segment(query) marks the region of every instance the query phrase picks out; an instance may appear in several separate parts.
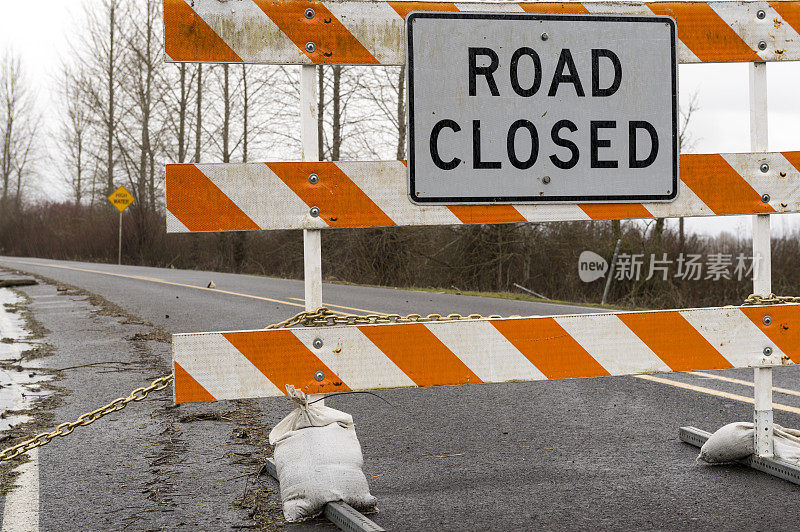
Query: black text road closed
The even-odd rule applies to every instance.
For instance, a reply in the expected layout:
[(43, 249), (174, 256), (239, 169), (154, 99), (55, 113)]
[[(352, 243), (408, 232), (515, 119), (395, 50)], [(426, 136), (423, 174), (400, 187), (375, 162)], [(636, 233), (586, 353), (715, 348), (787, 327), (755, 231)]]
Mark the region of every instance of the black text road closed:
[(409, 190), (412, 201), (423, 203), (476, 203), (669, 201), (677, 195), (678, 174), (676, 26), (670, 17), (644, 16), (445, 13), (414, 12), (407, 17), (409, 96)]

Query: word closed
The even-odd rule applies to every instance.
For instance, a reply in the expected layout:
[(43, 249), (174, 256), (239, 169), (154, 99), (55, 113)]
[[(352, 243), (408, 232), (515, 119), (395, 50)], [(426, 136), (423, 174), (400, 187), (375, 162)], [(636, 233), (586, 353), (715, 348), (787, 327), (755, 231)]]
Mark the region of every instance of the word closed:
[(664, 17), (642, 17), (413, 13), (408, 18), (410, 123), (409, 188), (412, 201), (423, 203), (490, 203), (672, 200), (677, 194), (678, 164), (676, 124), (677, 102), (674, 20)]

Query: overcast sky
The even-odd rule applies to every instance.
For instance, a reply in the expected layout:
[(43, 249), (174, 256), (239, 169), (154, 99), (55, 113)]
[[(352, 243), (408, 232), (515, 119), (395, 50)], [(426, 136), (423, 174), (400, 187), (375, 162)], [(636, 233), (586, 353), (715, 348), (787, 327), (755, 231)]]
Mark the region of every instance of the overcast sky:
[[(57, 109), (57, 102), (53, 93), (54, 79), (62, 59), (69, 56), (68, 37), (80, 30), (84, 4), (90, 6), (93, 0), (29, 0), (19, 1), (3, 0), (0, 6), (0, 47), (11, 46), (21, 54), (30, 79), (38, 88), (41, 106), (48, 118), (48, 125), (55, 125), (52, 119)], [(699, 153), (732, 152), (749, 152), (748, 69), (747, 64), (700, 64), (696, 65), (681, 65), (679, 74), (681, 102), (685, 106), (692, 94), (697, 94), (700, 108), (690, 124), (690, 133), (697, 141), (693, 151)], [(800, 99), (796, 96), (800, 83), (800, 62), (768, 63), (769, 147), (771, 151), (800, 150)], [(695, 231), (714, 234), (726, 229), (738, 236), (747, 236), (750, 231), (749, 217), (711, 217), (691, 219), (687, 224)], [(780, 215), (771, 217), (777, 232), (800, 227), (800, 215)], [(63, 188), (55, 182), (47, 187), (55, 198), (63, 197)]]

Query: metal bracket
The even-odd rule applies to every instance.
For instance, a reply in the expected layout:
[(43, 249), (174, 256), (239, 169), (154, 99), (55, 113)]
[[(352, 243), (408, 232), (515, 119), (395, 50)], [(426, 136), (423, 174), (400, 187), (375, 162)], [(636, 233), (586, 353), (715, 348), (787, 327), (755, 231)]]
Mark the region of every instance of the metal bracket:
[[(760, 457), (755, 455), (752, 455), (739, 461), (739, 463), (788, 481), (792, 483), (800, 485), (800, 466), (773, 458)], [(711, 435), (711, 433), (692, 427), (680, 427), (679, 432), (680, 439), (684, 442), (688, 443), (697, 447), (701, 447)]]
[[(324, 509), (324, 516), (341, 530), (348, 532), (385, 532), (385, 529), (381, 527), (359, 512), (349, 505), (343, 502), (328, 502)], [(275, 480), (278, 480), (277, 470), (273, 459), (267, 458), (267, 467), (270, 474)]]

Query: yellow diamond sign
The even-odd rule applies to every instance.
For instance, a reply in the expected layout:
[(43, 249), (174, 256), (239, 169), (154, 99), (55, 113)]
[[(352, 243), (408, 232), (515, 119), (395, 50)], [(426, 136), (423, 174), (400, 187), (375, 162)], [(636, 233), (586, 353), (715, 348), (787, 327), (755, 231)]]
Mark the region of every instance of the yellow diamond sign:
[(135, 198), (126, 190), (124, 186), (121, 186), (109, 196), (108, 199), (121, 213), (131, 204), (135, 201)]

